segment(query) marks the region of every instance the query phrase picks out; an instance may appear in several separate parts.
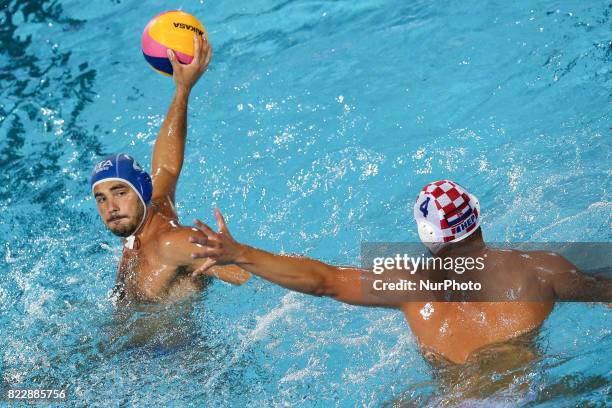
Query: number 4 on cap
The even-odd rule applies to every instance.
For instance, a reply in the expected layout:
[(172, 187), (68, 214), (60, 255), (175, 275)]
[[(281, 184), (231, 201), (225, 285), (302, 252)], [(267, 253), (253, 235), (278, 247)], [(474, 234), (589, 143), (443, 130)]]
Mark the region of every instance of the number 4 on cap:
[(428, 213), (427, 207), (431, 198), (432, 197), (427, 197), (425, 201), (421, 204), (419, 208), (421, 212), (422, 212), (424, 217), (427, 217)]

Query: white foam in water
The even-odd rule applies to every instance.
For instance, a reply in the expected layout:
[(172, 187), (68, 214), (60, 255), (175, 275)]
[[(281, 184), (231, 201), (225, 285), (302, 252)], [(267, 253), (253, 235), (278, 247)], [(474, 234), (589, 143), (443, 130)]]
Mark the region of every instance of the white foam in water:
[(281, 297), (282, 305), (263, 316), (258, 316), (256, 325), (254, 329), (242, 337), (240, 345), (236, 347), (231, 359), (224, 367), (222, 367), (206, 380), (205, 387), (210, 390), (214, 385), (217, 379), (221, 376), (236, 363), (240, 359), (247, 349), (251, 347), (253, 342), (261, 341), (268, 333), (269, 328), (278, 320), (285, 317), (292, 311), (297, 309), (303, 305), (297, 300), (298, 294), (291, 292)]
[(532, 239), (537, 240), (544, 238), (552, 242), (578, 241), (594, 234), (594, 238), (603, 242), (608, 241), (611, 235), (609, 231), (612, 226), (612, 217), (610, 217), (612, 210), (612, 203), (607, 201), (590, 203), (586, 209), (575, 214), (561, 218), (553, 223), (538, 230), (533, 234)]

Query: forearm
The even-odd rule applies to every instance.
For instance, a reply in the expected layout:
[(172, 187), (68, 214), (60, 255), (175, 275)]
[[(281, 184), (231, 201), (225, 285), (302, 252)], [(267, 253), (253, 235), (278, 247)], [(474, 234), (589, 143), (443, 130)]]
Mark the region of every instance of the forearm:
[(595, 276), (576, 272), (573, 274), (564, 274), (556, 277), (554, 283), (554, 290), (556, 295), (556, 299), (562, 301), (576, 301), (599, 302), (612, 302), (612, 280), (602, 276)]
[(591, 276), (587, 275), (581, 288), (580, 294), (581, 300), (585, 301), (604, 302), (608, 303), (612, 301), (612, 280), (606, 278), (602, 276)]
[(229, 283), (236, 285), (242, 285), (250, 279), (251, 275), (246, 271), (236, 265), (224, 265), (222, 266), (215, 266), (211, 268), (207, 271), (207, 275), (217, 278)]
[(182, 167), (187, 127), (187, 112), (189, 93), (188, 89), (178, 86), (169, 108), (155, 143), (152, 161), (153, 176), (162, 169), (167, 171), (174, 175), (178, 175)]
[(240, 245), (240, 254), (235, 263), (245, 270), (286, 288), (308, 294), (319, 296), (334, 296), (328, 283), (336, 272), (337, 268), (315, 260), (300, 257), (277, 255), (244, 245)]
[[(191, 252), (192, 259), (202, 259), (207, 258), (211, 262), (221, 265), (234, 264), (249, 272), (288, 289), (316, 296), (327, 296), (342, 302), (367, 306), (374, 306), (397, 307), (397, 302), (391, 301), (372, 295), (368, 289), (375, 275), (368, 270), (352, 267), (340, 267), (329, 265), (319, 261), (302, 257), (277, 255), (238, 243), (232, 236), (220, 211), (215, 209), (215, 215), (219, 229), (219, 233), (214, 231), (199, 220), (195, 221), (198, 231), (203, 237), (189, 236), (189, 242), (197, 245), (203, 250)], [(193, 273), (198, 274), (206, 273), (209, 267), (205, 264)]]

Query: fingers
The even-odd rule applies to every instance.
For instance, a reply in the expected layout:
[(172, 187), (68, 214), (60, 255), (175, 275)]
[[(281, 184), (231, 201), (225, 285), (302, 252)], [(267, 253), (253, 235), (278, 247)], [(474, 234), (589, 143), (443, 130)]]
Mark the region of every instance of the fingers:
[(214, 208), (214, 214), (217, 221), (218, 229), (221, 232), (230, 234), (223, 216), (218, 208)]
[(211, 48), (208, 42), (203, 36), (199, 35), (194, 35), (194, 57), (192, 63), (206, 67), (211, 59)]
[(173, 71), (176, 71), (177, 69), (178, 62), (176, 58), (176, 56), (172, 50), (168, 48), (167, 51), (167, 55), (173, 69)]
[(205, 43), (206, 50), (205, 65), (206, 66), (208, 66), (210, 61), (212, 57), (213, 51), (211, 46), (209, 42), (207, 40)]
[(202, 237), (194, 236), (190, 236), (188, 240), (189, 240), (190, 243), (194, 243), (194, 244), (202, 246), (206, 246), (209, 241), (207, 236)]
[(202, 72), (206, 71), (212, 56), (212, 50), (210, 44), (204, 36), (199, 37), (201, 46), (199, 52), (198, 62), (200, 69)]
[(206, 274), (207, 271), (216, 264), (216, 260), (209, 258), (208, 260), (203, 263), (200, 267), (193, 271), (191, 275), (194, 277)]
[(194, 42), (194, 55), (192, 63), (198, 64), (201, 58), (201, 48), (200, 36), (195, 34), (193, 38)]
[(212, 248), (208, 247), (196, 252), (191, 253), (191, 259), (209, 258), (214, 259), (216, 260), (221, 254), (221, 252), (219, 248)]
[[(190, 236), (187, 241), (207, 248), (196, 254), (192, 254), (192, 258), (198, 258), (210, 256), (218, 256), (221, 254), (216, 252), (222, 247), (222, 236), (218, 233), (214, 231), (207, 225), (203, 223), (198, 219), (194, 219), (194, 223), (198, 230), (205, 234), (205, 237), (195, 236)], [(218, 214), (221, 218), (221, 225), (224, 226), (225, 224), (219, 212)], [(224, 230), (227, 231), (226, 226)], [(227, 232), (228, 236), (229, 232)]]
[(199, 54), (200, 60), (205, 62), (206, 58), (205, 58), (207, 53), (208, 53), (210, 46), (206, 40), (203, 35), (199, 36), (198, 35), (199, 49)]
[(214, 236), (216, 233), (207, 225), (203, 223), (198, 219), (194, 219), (194, 223), (199, 230), (201, 231), (209, 237)]

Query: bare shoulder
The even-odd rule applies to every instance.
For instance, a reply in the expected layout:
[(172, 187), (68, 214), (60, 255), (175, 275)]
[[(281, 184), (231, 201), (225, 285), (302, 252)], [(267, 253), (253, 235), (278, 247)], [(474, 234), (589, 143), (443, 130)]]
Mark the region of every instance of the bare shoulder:
[(555, 252), (547, 251), (516, 251), (520, 257), (524, 259), (526, 264), (536, 271), (545, 274), (554, 274), (565, 273), (577, 270), (576, 266), (564, 257)]
[(167, 194), (155, 196), (153, 196), (152, 201), (155, 207), (159, 214), (167, 218), (178, 222), (178, 217), (174, 203), (171, 196)]
[(487, 253), (488, 256), (486, 264), (493, 264), (495, 270), (503, 271), (504, 274), (512, 273), (514, 277), (522, 276), (528, 279), (532, 278), (534, 274), (539, 276), (546, 281), (550, 278), (560, 275), (576, 273), (577, 269), (573, 264), (564, 257), (557, 253), (549, 251), (536, 251), (512, 250), (496, 248), (490, 248)]
[(156, 236), (154, 245), (156, 254), (162, 258), (167, 262), (179, 265), (183, 265), (191, 262), (191, 254), (194, 250), (194, 244), (188, 241), (190, 236), (198, 237), (203, 234), (195, 228), (181, 225), (176, 222), (171, 220), (168, 224), (166, 228), (161, 228)]
[(197, 229), (198, 228), (181, 225), (177, 223), (172, 223), (170, 228), (165, 229), (161, 230), (157, 237), (157, 242), (160, 248), (164, 247), (168, 247), (172, 248), (179, 244), (188, 243), (189, 237), (193, 236), (198, 237), (204, 234)]

